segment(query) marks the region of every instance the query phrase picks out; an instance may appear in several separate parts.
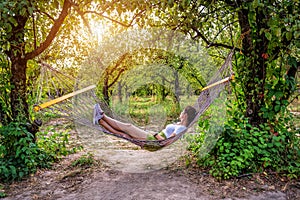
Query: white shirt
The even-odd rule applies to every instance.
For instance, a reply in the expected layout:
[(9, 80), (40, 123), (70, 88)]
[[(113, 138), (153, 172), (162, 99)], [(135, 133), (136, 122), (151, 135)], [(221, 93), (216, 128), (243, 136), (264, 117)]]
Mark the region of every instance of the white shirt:
[(169, 138), (174, 132), (176, 135), (184, 131), (185, 129), (186, 131), (186, 126), (175, 124), (170, 124), (168, 125), (167, 125), (165, 129), (162, 132), (165, 134), (166, 138)]

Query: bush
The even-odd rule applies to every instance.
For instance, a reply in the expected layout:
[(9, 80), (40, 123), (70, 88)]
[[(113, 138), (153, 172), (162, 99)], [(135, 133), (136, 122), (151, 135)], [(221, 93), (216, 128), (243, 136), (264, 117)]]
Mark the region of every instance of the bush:
[[(210, 168), (210, 174), (219, 179), (227, 179), (238, 176), (243, 174), (265, 172), (269, 172), (269, 171), (286, 174), (289, 178), (296, 178), (300, 176), (300, 147), (299, 130), (297, 131), (292, 124), (293, 120), (289, 114), (281, 113), (276, 122), (267, 122), (259, 125), (258, 127), (254, 127), (249, 124), (247, 119), (239, 112), (234, 112), (230, 109), (229, 113), (231, 117), (227, 122), (224, 129), (221, 133), (221, 135), (212, 151), (204, 157), (198, 157), (197, 163), (201, 166)], [(201, 146), (206, 144), (203, 139), (203, 135), (199, 135), (198, 143), (192, 143), (189, 148), (196, 155), (200, 155)], [(211, 131), (217, 132), (221, 130), (215, 129)], [(208, 124), (202, 123), (206, 126)]]
[(38, 168), (43, 168), (50, 167), (52, 163), (58, 160), (61, 155), (66, 155), (69, 153), (75, 152), (73, 148), (71, 151), (67, 150), (68, 138), (69, 137), (67, 133), (53, 133), (50, 137), (46, 136), (46, 133), (37, 133), (37, 139), (38, 137), (37, 143), (34, 139), (34, 135), (27, 131), (26, 126), (18, 123), (10, 123), (9, 125), (0, 127), (0, 180), (6, 182), (8, 181), (19, 180), (26, 176), (30, 174), (35, 173)]

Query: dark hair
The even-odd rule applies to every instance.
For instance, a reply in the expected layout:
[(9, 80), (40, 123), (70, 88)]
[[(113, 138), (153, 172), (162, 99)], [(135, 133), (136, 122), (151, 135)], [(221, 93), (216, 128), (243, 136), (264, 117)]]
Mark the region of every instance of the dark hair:
[(188, 116), (187, 119), (187, 124), (188, 122), (187, 126), (188, 125), (193, 121), (197, 114), (197, 112), (195, 108), (191, 106), (186, 106), (188, 107), (185, 107), (184, 111), (187, 115)]

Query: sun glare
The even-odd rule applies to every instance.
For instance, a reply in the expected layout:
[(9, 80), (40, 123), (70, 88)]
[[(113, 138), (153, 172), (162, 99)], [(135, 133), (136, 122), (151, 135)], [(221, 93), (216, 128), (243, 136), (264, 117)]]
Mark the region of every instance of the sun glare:
[(92, 38), (93, 37), (97, 37), (96, 38), (99, 44), (100, 43), (103, 41), (104, 37), (108, 35), (109, 29), (110, 24), (109, 26), (109, 24), (105, 23), (102, 21), (92, 21), (91, 24), (91, 30), (93, 34)]

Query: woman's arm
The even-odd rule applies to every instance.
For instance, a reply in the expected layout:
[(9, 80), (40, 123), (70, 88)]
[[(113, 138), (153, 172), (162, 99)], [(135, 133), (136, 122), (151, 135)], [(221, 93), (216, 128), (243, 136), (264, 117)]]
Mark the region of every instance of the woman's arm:
[(176, 133), (172, 133), (169, 137), (169, 138), (177, 136), (176, 135)]
[[(166, 138), (162, 136), (157, 133), (153, 135), (157, 140), (162, 140), (166, 139)], [(169, 137), (170, 138), (176, 136), (176, 133), (172, 133)]]
[(158, 134), (154, 134), (154, 137), (158, 140), (164, 140), (165, 138)]

